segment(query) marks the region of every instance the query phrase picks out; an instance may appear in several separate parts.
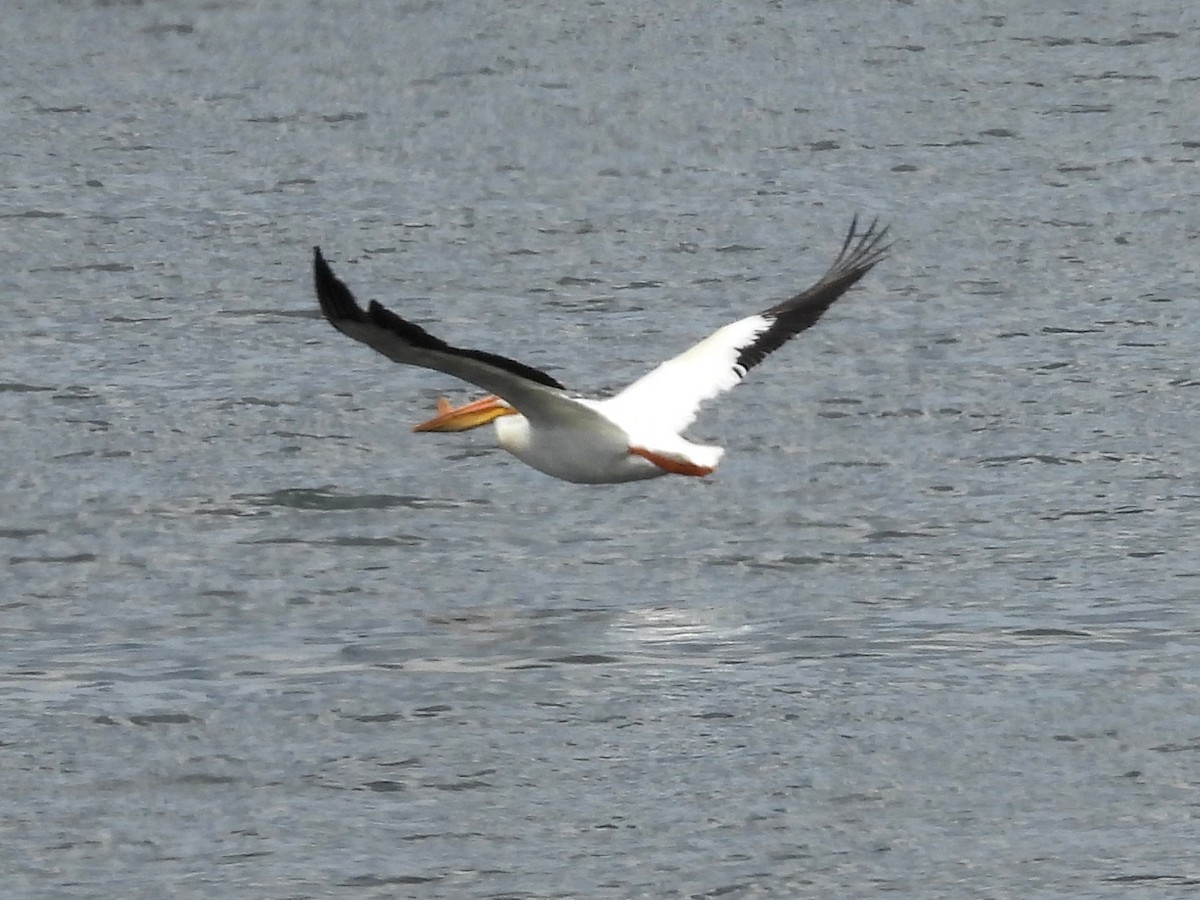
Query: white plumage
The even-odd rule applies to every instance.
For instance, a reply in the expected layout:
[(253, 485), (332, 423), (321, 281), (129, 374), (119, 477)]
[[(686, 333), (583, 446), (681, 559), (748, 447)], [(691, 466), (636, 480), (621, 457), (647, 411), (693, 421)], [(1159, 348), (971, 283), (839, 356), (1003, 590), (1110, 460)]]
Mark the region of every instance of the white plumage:
[(413, 429), (419, 431), (458, 431), (494, 422), (500, 446), (532, 467), (557, 478), (580, 483), (609, 483), (651, 478), (666, 474), (707, 475), (714, 471), (724, 451), (719, 447), (693, 443), (682, 436), (703, 404), (737, 385), (749, 370), (793, 336), (814, 324), (829, 307), (887, 254), (886, 230), (873, 223), (862, 232), (854, 219), (834, 265), (812, 287), (768, 309), (725, 326), (680, 355), (668, 360), (611, 398), (594, 400), (571, 395), (554, 377), (516, 361), (490, 353), (453, 347), (372, 300), (365, 311), (326, 263), (319, 248), (314, 248), (314, 273), (317, 296), (324, 316), (335, 328), (397, 362), (437, 370), (469, 382), (494, 395), (456, 409), (439, 403), (439, 415)]

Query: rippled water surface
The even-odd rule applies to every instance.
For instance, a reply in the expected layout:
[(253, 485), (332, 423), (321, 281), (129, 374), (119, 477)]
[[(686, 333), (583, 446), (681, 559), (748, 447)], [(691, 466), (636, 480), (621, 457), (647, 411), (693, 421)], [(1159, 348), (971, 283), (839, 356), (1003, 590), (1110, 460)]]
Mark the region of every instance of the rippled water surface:
[[(1197, 483), (1200, 214), (1200, 10), (1184, 3), (1003, 4), (673, 3), (17, 2), (0, 16), (2, 294), (0, 593), (0, 856), (7, 896), (571, 898), (1184, 896), (1200, 884), (1195, 848), (1200, 792), (1200, 494)], [(587, 488), (553, 481), (494, 449), (491, 434), (411, 435), (441, 394), (469, 395), (449, 378), (390, 364), (316, 319), (308, 265), (318, 243), (348, 282), (456, 342), (513, 355), (583, 390), (613, 389), (717, 327), (805, 286), (829, 263), (854, 212), (891, 222), (897, 242), (892, 255), (814, 329), (777, 353), (691, 432), (729, 449), (716, 476)]]

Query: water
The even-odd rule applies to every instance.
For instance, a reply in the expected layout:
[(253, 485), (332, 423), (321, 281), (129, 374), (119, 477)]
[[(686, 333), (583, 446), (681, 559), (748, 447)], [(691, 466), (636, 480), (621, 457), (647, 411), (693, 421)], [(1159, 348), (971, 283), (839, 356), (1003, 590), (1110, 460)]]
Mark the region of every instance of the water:
[[(7, 897), (1167, 897), (1194, 891), (1199, 744), (1196, 299), (1200, 133), (1194, 56), (1200, 17), (1189, 4), (1006, 5), (682, 4), (302, 4), (29, 2), (4, 7), (3, 113), (0, 422), (4, 439), (0, 849)], [(393, 366), (317, 321), (308, 265), (317, 242), (361, 296), (381, 298), (454, 341), (514, 355), (585, 391), (615, 388), (724, 323), (804, 286), (828, 264), (853, 212), (892, 222), (896, 252), (814, 330), (776, 354), (692, 432), (729, 448), (717, 476), (588, 488), (551, 481), (494, 449), (489, 434), (410, 435), (441, 393), (468, 394), (447, 378)]]

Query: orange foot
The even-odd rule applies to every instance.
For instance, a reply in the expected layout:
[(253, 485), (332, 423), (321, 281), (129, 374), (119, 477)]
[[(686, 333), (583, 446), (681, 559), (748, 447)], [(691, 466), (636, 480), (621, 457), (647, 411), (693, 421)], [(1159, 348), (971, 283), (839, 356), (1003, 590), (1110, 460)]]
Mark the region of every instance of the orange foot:
[(706, 476), (715, 471), (715, 467), (701, 466), (681, 458), (663, 455), (642, 447), (630, 447), (629, 453), (646, 459), (659, 467), (668, 473), (689, 476)]

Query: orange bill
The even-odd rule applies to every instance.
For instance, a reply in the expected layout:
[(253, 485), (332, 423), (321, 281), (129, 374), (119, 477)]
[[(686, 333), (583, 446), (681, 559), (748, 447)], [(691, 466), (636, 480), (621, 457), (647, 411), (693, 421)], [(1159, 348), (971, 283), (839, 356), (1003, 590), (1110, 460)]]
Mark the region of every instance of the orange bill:
[(413, 432), (449, 432), (469, 430), (486, 424), (503, 415), (514, 414), (518, 411), (494, 395), (490, 395), (455, 408), (445, 397), (439, 398), (437, 405), (437, 416), (415, 426)]

